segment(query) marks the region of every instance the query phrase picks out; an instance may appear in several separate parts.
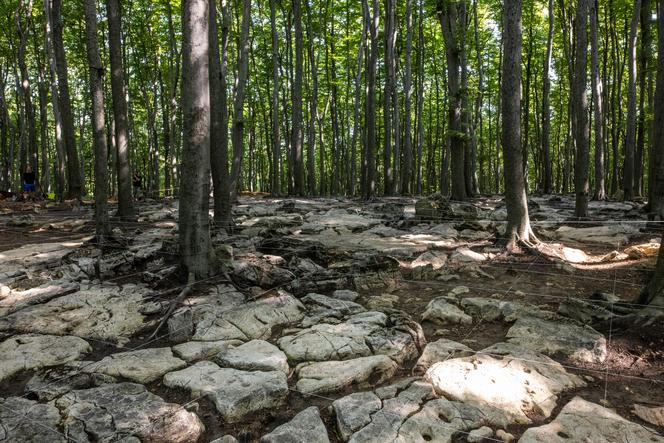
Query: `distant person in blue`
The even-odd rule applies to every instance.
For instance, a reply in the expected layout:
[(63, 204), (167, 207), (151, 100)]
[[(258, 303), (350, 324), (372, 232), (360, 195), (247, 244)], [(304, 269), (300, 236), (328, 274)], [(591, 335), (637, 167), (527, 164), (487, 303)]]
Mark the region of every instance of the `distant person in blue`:
[(28, 165), (23, 175), (23, 193), (36, 193), (35, 178), (36, 180), (35, 174), (32, 169), (31, 165)]

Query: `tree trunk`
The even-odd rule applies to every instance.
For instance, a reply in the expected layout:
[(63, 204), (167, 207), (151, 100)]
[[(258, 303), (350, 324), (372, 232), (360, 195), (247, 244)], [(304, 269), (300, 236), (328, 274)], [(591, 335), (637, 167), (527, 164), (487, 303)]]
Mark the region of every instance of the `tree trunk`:
[(552, 52), (554, 29), (554, 19), (553, 0), (548, 0), (548, 30), (546, 54), (544, 59), (543, 74), (542, 116), (542, 148), (543, 164), (544, 168), (542, 189), (545, 194), (550, 194), (552, 191), (552, 167), (550, 141), (550, 116), (551, 112), (549, 99), (550, 95), (550, 68), (552, 57)]
[(181, 264), (187, 274), (191, 274), (198, 279), (207, 278), (209, 271), (208, 266), (210, 247), (209, 220), (208, 213), (209, 200), (210, 118), (209, 73), (209, 34), (208, 27), (209, 13), (207, 0), (186, 0), (183, 4), (184, 12), (183, 22), (182, 77), (183, 138), (182, 184), (180, 194), (179, 237)]
[(404, 89), (404, 147), (403, 151), (404, 155), (403, 165), (401, 169), (401, 193), (407, 195), (412, 194), (411, 183), (411, 172), (413, 168), (412, 131), (411, 116), (411, 95), (412, 73), (411, 59), (413, 27), (412, 24), (412, 0), (406, 0), (406, 43)]
[[(418, 8), (418, 37), (417, 60), (418, 71), (417, 75), (418, 79), (417, 102), (417, 126), (418, 130), (417, 143), (417, 159), (416, 195), (422, 195), (423, 189), (423, 148), (425, 131), (424, 130), (423, 112), (424, 102), (424, 22), (423, 5), (424, 1), (420, 0)], [(429, 170), (435, 171), (432, 164), (429, 164)], [(435, 182), (435, 178), (431, 181)]]
[(129, 128), (127, 104), (125, 92), (124, 74), (121, 35), (121, 28), (120, 5), (119, 0), (107, 0), (107, 6), (109, 45), (111, 72), (111, 82), (113, 109), (115, 128), (116, 160), (118, 187), (118, 208), (117, 215), (122, 218), (132, 218), (134, 214), (132, 191), (132, 179), (129, 158)]
[(370, 47), (366, 70), (367, 88), (365, 122), (366, 129), (365, 152), (365, 160), (363, 176), (365, 180), (363, 185), (365, 199), (369, 199), (375, 197), (376, 185), (375, 175), (376, 173), (376, 135), (375, 131), (376, 119), (375, 89), (376, 77), (376, 69), (378, 45), (379, 9), (378, 4), (378, 0), (372, 0), (372, 13), (370, 25)]
[(643, 195), (643, 174), (644, 170), (643, 165), (646, 128), (646, 115), (645, 100), (648, 94), (646, 80), (648, 72), (652, 41), (650, 27), (652, 10), (650, 0), (641, 0), (640, 20), (641, 26), (641, 36), (640, 49), (638, 58), (639, 64), (638, 74), (639, 78), (639, 103), (638, 120), (637, 137), (635, 155), (634, 180), (634, 192), (639, 196)]
[(365, 49), (370, 19), (369, 16), (368, 5), (366, 1), (362, 1), (363, 21), (363, 26), (356, 62), (356, 70), (354, 80), (354, 103), (353, 126), (353, 130), (351, 142), (351, 164), (347, 187), (348, 195), (352, 197), (355, 196), (357, 177), (357, 142), (360, 131), (360, 117), (361, 95), (363, 56)]
[(625, 146), (625, 153), (623, 175), (624, 200), (633, 200), (634, 196), (634, 171), (635, 167), (634, 162), (636, 139), (636, 95), (637, 91), (636, 78), (637, 73), (636, 56), (637, 30), (640, 14), (641, 4), (641, 0), (635, 0), (629, 35), (628, 46), (628, 100), (627, 123)]
[(588, 41), (587, 34), (588, 12), (588, 0), (579, 0), (576, 13), (575, 26), (576, 54), (574, 72), (574, 79), (572, 87), (574, 105), (574, 116), (576, 120), (575, 131), (576, 149), (575, 180), (575, 192), (576, 196), (575, 215), (580, 218), (587, 216), (588, 197), (589, 193), (588, 172), (589, 142), (588, 109), (588, 103), (586, 91), (587, 81), (587, 51)]
[(68, 72), (63, 39), (63, 25), (61, 17), (61, 4), (62, 0), (45, 0), (51, 2), (50, 7), (52, 30), (52, 42), (56, 69), (58, 80), (58, 105), (62, 122), (62, 137), (67, 160), (66, 163), (67, 169), (68, 197), (78, 199), (82, 196), (82, 187), (80, 177), (80, 167), (75, 137), (73, 121), (73, 115), (69, 90)]
[(594, 200), (606, 200), (604, 172), (604, 149), (603, 126), (604, 122), (603, 97), (603, 89), (602, 80), (600, 76), (599, 61), (598, 32), (598, 4), (597, 0), (591, 0), (592, 4), (590, 12), (591, 32), (591, 53), (592, 91), (594, 118), (595, 150), (595, 185)]
[(251, 18), (251, 0), (243, 0), (243, 3), (239, 54), (238, 64), (238, 70), (234, 92), (233, 115), (233, 122), (231, 132), (231, 138), (233, 153), (233, 158), (230, 176), (229, 187), (229, 202), (225, 209), (228, 211), (224, 216), (224, 220), (230, 220), (230, 212), (232, 203), (235, 201), (238, 189), (238, 182), (240, 178), (244, 148), (244, 105), (247, 79), (248, 75), (249, 49), (250, 43), (249, 34), (249, 30)]
[[(664, 57), (659, 56), (657, 60), (657, 69), (656, 86), (654, 102), (654, 113), (652, 125), (652, 138), (650, 162), (651, 162), (649, 192), (649, 197), (650, 219), (657, 221), (664, 221)], [(664, 54), (664, 14), (660, 13), (664, 10), (664, 0), (658, 0), (659, 13), (657, 17), (658, 23), (658, 54)], [(660, 250), (660, 258), (658, 262), (658, 269), (661, 269), (663, 263), (662, 256), (663, 246)]]
[(272, 119), (271, 123), (272, 133), (272, 159), (271, 192), (272, 196), (276, 196), (280, 195), (281, 185), (280, 174), (281, 143), (279, 129), (279, 59), (278, 36), (276, 24), (276, 0), (270, 0), (271, 45), (272, 79)]
[(518, 241), (529, 242), (531, 234), (522, 161), (520, 109), (521, 92), (521, 49), (522, 45), (521, 24), (521, 0), (505, 0), (503, 13), (504, 19), (502, 79), (501, 90), (502, 114), (503, 119), (502, 132), (502, 143), (504, 155), (504, 165), (505, 171), (511, 171), (505, 177), (505, 191), (508, 222), (506, 233), (507, 250), (511, 251), (516, 248)]
[(104, 72), (99, 51), (97, 37), (97, 13), (95, 0), (85, 0), (85, 12), (87, 56), (89, 67), (90, 94), (92, 104), (91, 111), (91, 118), (93, 129), (94, 170), (95, 184), (94, 188), (96, 239), (98, 244), (102, 245), (109, 233), (107, 201), (108, 197), (108, 181), (106, 132), (104, 108), (103, 76)]
[(449, 103), (448, 118), (449, 147), (451, 152), (452, 184), (451, 189), (451, 199), (456, 200), (463, 200), (467, 199), (465, 176), (465, 139), (462, 124), (462, 106), (464, 93), (461, 86), (461, 54), (464, 49), (462, 46), (464, 39), (459, 37), (465, 33), (466, 21), (466, 5), (465, 0), (438, 0), (438, 13), (440, 20), (446, 49), (448, 98)]
[(293, 193), (300, 196), (304, 194), (305, 189), (304, 178), (303, 140), (302, 121), (302, 88), (303, 66), (303, 35), (301, 5), (301, 0), (292, 0), (294, 25), (295, 29), (295, 76), (292, 88), (292, 140), (291, 145), (294, 177), (293, 178)]
[[(310, 7), (308, 2), (306, 2), (307, 16), (306, 28), (308, 43), (308, 55), (311, 79), (311, 94), (309, 102), (309, 118), (307, 134), (307, 187), (309, 195), (316, 195), (315, 164), (316, 134), (315, 127), (318, 116), (318, 67), (315, 55), (313, 30), (311, 22), (312, 20)], [(324, 167), (321, 167), (320, 176), (320, 188), (319, 195), (323, 195), (325, 191)], [(321, 151), (320, 154), (322, 160), (324, 154), (324, 146), (320, 146)]]

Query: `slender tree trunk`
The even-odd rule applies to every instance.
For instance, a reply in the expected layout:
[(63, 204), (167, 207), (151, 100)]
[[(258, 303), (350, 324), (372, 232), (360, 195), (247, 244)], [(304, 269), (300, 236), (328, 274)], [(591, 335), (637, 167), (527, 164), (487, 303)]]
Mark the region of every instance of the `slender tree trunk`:
[(277, 0), (270, 0), (271, 45), (272, 79), (272, 119), (271, 123), (272, 133), (272, 163), (273, 167), (272, 172), (271, 193), (274, 197), (280, 195), (281, 184), (280, 177), (281, 141), (280, 139), (279, 126), (279, 50), (278, 36), (276, 24), (276, 4)]
[(347, 188), (349, 196), (355, 196), (357, 181), (357, 142), (360, 131), (360, 124), (361, 120), (360, 116), (362, 75), (363, 57), (365, 49), (370, 20), (367, 1), (362, 1), (363, 21), (363, 27), (356, 60), (356, 70), (354, 80), (354, 103), (353, 126), (353, 130), (351, 142), (351, 166)]
[(85, 0), (86, 41), (87, 45), (87, 56), (89, 67), (90, 95), (92, 104), (91, 111), (91, 118), (93, 130), (94, 169), (95, 185), (94, 189), (96, 237), (98, 244), (102, 245), (109, 233), (107, 201), (108, 197), (108, 182), (106, 134), (104, 102), (103, 79), (104, 70), (99, 51), (97, 37), (97, 13), (95, 0)]
[(249, 50), (250, 42), (249, 35), (249, 31), (251, 19), (251, 0), (243, 0), (242, 16), (239, 54), (238, 65), (238, 71), (234, 91), (233, 116), (233, 122), (231, 132), (231, 137), (233, 152), (233, 159), (230, 176), (229, 189), (229, 195), (230, 201), (226, 208), (228, 212), (224, 216), (224, 220), (230, 220), (230, 214), (231, 204), (235, 201), (238, 189), (238, 182), (240, 178), (244, 148), (244, 107), (246, 87), (248, 72)]
[(591, 0), (592, 4), (590, 13), (591, 31), (591, 60), (593, 109), (594, 113), (595, 153), (595, 187), (594, 200), (606, 200), (604, 172), (604, 139), (603, 134), (604, 114), (602, 96), (603, 98), (603, 88), (599, 65), (598, 28), (598, 12), (597, 8), (598, 4), (597, 0)]
[(303, 35), (301, 5), (301, 0), (292, 0), (294, 25), (295, 29), (295, 76), (292, 88), (292, 140), (291, 144), (294, 173), (294, 178), (293, 193), (296, 195), (304, 195), (305, 188), (304, 179), (303, 141), (302, 120), (302, 88), (303, 66)]
[(181, 264), (186, 272), (198, 279), (207, 278), (209, 271), (209, 263), (210, 242), (208, 208), (209, 204), (210, 114), (209, 75), (209, 32), (208, 27), (209, 13), (207, 0), (185, 0), (183, 6), (184, 10), (183, 27), (182, 74), (183, 142), (182, 183), (180, 194), (179, 237)]
[(521, 89), (521, 48), (522, 44), (521, 27), (521, 0), (504, 0), (504, 16), (503, 53), (501, 96), (503, 121), (502, 130), (502, 143), (504, 155), (504, 165), (505, 171), (511, 171), (505, 177), (505, 189), (508, 223), (506, 231), (507, 249), (514, 250), (518, 241), (529, 242), (532, 234), (530, 226), (522, 161), (523, 157), (521, 151), (520, 93)]
[[(314, 37), (312, 27), (312, 13), (308, 2), (306, 2), (307, 17), (306, 28), (308, 43), (308, 55), (312, 88), (309, 103), (309, 118), (307, 136), (307, 181), (308, 193), (311, 195), (316, 195), (315, 165), (316, 134), (315, 127), (318, 116), (318, 65), (316, 60), (314, 44)], [(322, 195), (325, 191), (324, 169), (321, 166), (320, 175), (320, 189), (319, 194)], [(324, 154), (324, 146), (320, 146), (321, 151), (320, 154), (322, 160)]]
[(633, 200), (634, 196), (634, 175), (635, 167), (634, 160), (636, 140), (636, 99), (637, 87), (636, 83), (637, 67), (636, 54), (637, 32), (640, 14), (641, 4), (641, 0), (635, 0), (629, 36), (628, 47), (628, 99), (627, 126), (625, 144), (625, 154), (623, 174), (623, 187), (625, 200)]
[(79, 199), (82, 195), (82, 186), (80, 176), (80, 166), (77, 149), (73, 121), (73, 115), (69, 90), (68, 72), (63, 39), (63, 25), (61, 17), (61, 0), (46, 0), (51, 2), (50, 7), (52, 30), (52, 42), (54, 53), (55, 63), (58, 79), (58, 103), (62, 124), (62, 131), (66, 158), (68, 190), (67, 195), (71, 198)]
[(466, 5), (465, 0), (438, 0), (438, 13), (441, 23), (446, 50), (448, 99), (449, 103), (448, 120), (449, 145), (451, 153), (452, 181), (451, 199), (456, 200), (463, 200), (467, 199), (465, 176), (465, 139), (462, 124), (463, 93), (461, 79), (462, 62), (461, 55), (464, 50), (461, 46), (464, 39), (459, 36), (465, 35), (466, 19)]
[(588, 105), (586, 90), (587, 84), (587, 48), (588, 44), (587, 31), (588, 15), (589, 11), (588, 0), (579, 0), (576, 13), (575, 26), (576, 54), (574, 80), (572, 87), (575, 109), (574, 116), (576, 120), (576, 141), (575, 190), (576, 196), (575, 215), (580, 218), (587, 216), (588, 197), (589, 193), (588, 172), (589, 142)]
[[(417, 59), (418, 78), (417, 103), (417, 126), (418, 130), (417, 145), (417, 159), (418, 157), (416, 184), (416, 191), (417, 195), (421, 195), (423, 191), (423, 149), (425, 132), (424, 129), (423, 112), (424, 104), (424, 21), (423, 6), (424, 0), (419, 0), (418, 13), (418, 36)], [(430, 170), (435, 171), (432, 164), (428, 166)]]
[[(657, 60), (657, 68), (656, 85), (654, 101), (654, 113), (652, 125), (652, 143), (650, 160), (651, 164), (651, 170), (649, 188), (649, 199), (650, 219), (657, 221), (664, 221), (664, 57), (659, 56)], [(660, 13), (664, 10), (664, 0), (658, 0), (658, 54), (664, 54), (664, 14)], [(659, 270), (664, 262), (662, 258), (664, 247), (660, 248), (660, 254), (658, 262), (658, 268)]]
[(119, 0), (107, 0), (107, 8), (110, 58), (111, 66), (111, 83), (114, 121), (115, 127), (115, 140), (117, 155), (118, 205), (117, 215), (122, 218), (132, 218), (134, 214), (132, 191), (132, 180), (129, 153), (129, 128), (128, 113), (125, 89), (123, 59), (122, 54), (120, 5)]
[(412, 130), (411, 117), (411, 96), (412, 70), (411, 61), (413, 28), (412, 23), (412, 0), (406, 0), (406, 44), (404, 86), (404, 158), (403, 165), (401, 169), (401, 193), (407, 195), (412, 194), (411, 183), (411, 174), (413, 167)]
[(376, 135), (375, 131), (376, 119), (375, 89), (376, 79), (376, 69), (378, 45), (379, 9), (378, 4), (378, 0), (372, 0), (372, 13), (370, 27), (370, 47), (366, 70), (367, 85), (366, 108), (365, 118), (366, 134), (365, 149), (366, 163), (364, 166), (365, 171), (363, 175), (365, 179), (364, 192), (364, 197), (367, 199), (374, 198), (376, 189)]
[(48, 130), (48, 113), (47, 109), (48, 103), (48, 88), (43, 58), (43, 53), (38, 42), (38, 38), (37, 32), (33, 32), (34, 40), (33, 38), (36, 57), (39, 82), (38, 81), (39, 102), (40, 124), (40, 152), (41, 164), (40, 168), (41, 174), (40, 180), (41, 186), (44, 192), (49, 192), (51, 184), (50, 179), (50, 168), (48, 154), (49, 139)]
[(643, 173), (644, 171), (643, 165), (646, 128), (645, 129), (646, 110), (647, 84), (646, 80), (648, 72), (652, 40), (651, 36), (650, 27), (652, 10), (650, 0), (641, 0), (640, 20), (641, 26), (641, 36), (640, 49), (638, 57), (639, 67), (638, 72), (640, 93), (639, 98), (638, 125), (635, 155), (634, 182), (634, 192), (639, 196), (643, 195), (644, 187)]

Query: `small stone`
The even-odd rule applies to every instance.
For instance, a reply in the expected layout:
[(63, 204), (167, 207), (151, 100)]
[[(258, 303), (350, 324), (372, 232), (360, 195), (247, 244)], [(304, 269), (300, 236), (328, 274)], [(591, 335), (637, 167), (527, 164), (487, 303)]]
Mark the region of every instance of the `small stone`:
[(481, 427), (481, 428), (470, 431), (467, 437), (467, 443), (482, 443), (486, 439), (490, 439), (493, 435), (493, 430), (486, 426)]
[(238, 443), (238, 440), (234, 437), (230, 435), (226, 435), (209, 442), (212, 443)]
[(277, 427), (271, 432), (261, 438), (261, 443), (329, 443), (327, 430), (321, 418), (317, 407), (313, 406), (300, 412), (289, 422)]
[(458, 307), (450, 303), (444, 297), (439, 297), (430, 301), (421, 317), (423, 321), (429, 320), (433, 323), (442, 325), (449, 324), (472, 324), (472, 317), (464, 312)]
[(288, 374), (289, 370), (286, 355), (277, 347), (263, 340), (253, 340), (235, 348), (228, 348), (223, 350), (215, 357), (215, 361), (222, 367), (231, 367), (237, 369), (256, 371), (280, 371)]
[(510, 433), (509, 433), (504, 430), (500, 429), (496, 431), (496, 437), (503, 441), (504, 442), (509, 443), (515, 440), (515, 436)]
[(332, 293), (331, 297), (341, 300), (351, 301), (355, 301), (359, 296), (359, 295), (356, 291), (341, 289), (343, 290), (336, 290)]
[(633, 413), (641, 419), (649, 423), (660, 427), (664, 427), (664, 406), (654, 407), (649, 407), (637, 404), (635, 403)]

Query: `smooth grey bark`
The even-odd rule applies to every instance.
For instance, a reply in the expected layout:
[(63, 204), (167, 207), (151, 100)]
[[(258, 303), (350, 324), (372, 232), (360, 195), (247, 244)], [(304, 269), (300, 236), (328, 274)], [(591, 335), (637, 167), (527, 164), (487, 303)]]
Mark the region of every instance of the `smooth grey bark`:
[[(649, 210), (651, 220), (660, 221), (664, 221), (664, 57), (659, 56), (657, 60), (657, 67), (656, 84), (654, 102), (654, 114), (652, 124), (652, 140), (650, 158), (651, 165), (650, 169), (649, 194)], [(658, 17), (658, 54), (664, 54), (664, 14), (659, 13)], [(664, 11), (664, 0), (658, 0), (659, 11)], [(660, 248), (660, 258), (658, 266), (662, 264), (662, 252), (664, 248)]]
[(649, 70), (651, 55), (652, 36), (651, 35), (651, 20), (652, 9), (650, 0), (641, 0), (640, 21), (641, 32), (640, 49), (638, 56), (638, 78), (640, 94), (639, 95), (639, 102), (637, 132), (635, 155), (634, 180), (634, 192), (639, 196), (644, 195), (644, 157), (646, 133), (646, 98), (648, 94), (647, 78), (651, 78)]
[(595, 183), (594, 200), (606, 200), (604, 168), (604, 136), (603, 132), (604, 126), (603, 91), (602, 80), (600, 76), (598, 37), (598, 5), (597, 0), (591, 0), (592, 2), (590, 13), (591, 35), (591, 81), (593, 105), (595, 145)]
[(504, 26), (501, 95), (503, 124), (502, 125), (502, 140), (504, 164), (505, 171), (511, 171), (505, 175), (505, 194), (508, 222), (506, 230), (506, 243), (508, 251), (514, 250), (519, 242), (530, 242), (532, 236), (529, 218), (524, 175), (523, 173), (521, 135), (521, 49), (522, 45), (521, 22), (521, 0), (505, 0), (503, 14)]
[(55, 51), (53, 45), (53, 36), (54, 20), (51, 11), (51, 6), (52, 0), (44, 0), (45, 32), (45, 44), (49, 67), (50, 91), (55, 127), (56, 166), (55, 170), (56, 188), (56, 194), (58, 201), (64, 197), (66, 188), (65, 180), (66, 172), (66, 158), (63, 135), (63, 124), (60, 110), (58, 86), (55, 58)]
[(302, 21), (301, 0), (292, 0), (293, 18), (295, 33), (294, 37), (295, 41), (295, 64), (294, 68), (295, 72), (292, 87), (292, 125), (291, 134), (292, 140), (291, 145), (293, 164), (292, 180), (293, 184), (293, 194), (301, 196), (305, 193), (304, 172), (303, 146), (302, 113), (302, 89), (303, 67), (303, 36)]
[(107, 201), (108, 197), (108, 184), (107, 153), (104, 100), (103, 80), (104, 70), (99, 51), (97, 37), (97, 13), (95, 0), (85, 0), (85, 12), (87, 59), (89, 66), (89, 74), (91, 105), (91, 117), (93, 132), (94, 169), (95, 184), (94, 188), (96, 240), (98, 244), (102, 245), (109, 233)]
[(439, 0), (437, 4), (439, 17), (445, 42), (447, 66), (448, 112), (448, 137), (451, 154), (451, 199), (456, 200), (467, 200), (465, 176), (465, 139), (462, 124), (463, 102), (463, 95), (461, 78), (462, 64), (462, 43), (465, 39), (460, 36), (465, 33), (466, 23), (466, 0)]
[(407, 195), (412, 193), (411, 181), (413, 165), (412, 131), (411, 114), (411, 96), (412, 74), (412, 65), (411, 60), (413, 33), (412, 6), (412, 0), (406, 0), (406, 44), (404, 84), (404, 145), (403, 154), (404, 152), (403, 166), (401, 169), (401, 193)]
[(364, 198), (369, 199), (375, 197), (376, 187), (376, 107), (375, 98), (376, 68), (378, 48), (379, 8), (377, 0), (372, 0), (372, 12), (371, 17), (367, 16), (370, 21), (369, 25), (370, 33), (370, 47), (368, 53), (366, 71), (367, 86), (366, 91), (365, 109), (366, 109), (365, 115), (366, 137), (364, 149), (365, 153), (365, 162), (363, 162), (364, 192)]
[(67, 194), (69, 198), (78, 199), (82, 196), (82, 187), (80, 175), (80, 166), (75, 137), (73, 121), (73, 115), (69, 90), (68, 71), (63, 40), (63, 24), (61, 14), (61, 0), (45, 0), (51, 2), (50, 7), (52, 30), (52, 43), (58, 82), (58, 103), (62, 124), (62, 138), (66, 157), (67, 179)]
[(40, 169), (41, 175), (40, 180), (41, 186), (44, 192), (49, 192), (51, 183), (50, 180), (50, 169), (48, 151), (49, 144), (48, 135), (48, 113), (47, 109), (48, 103), (48, 88), (43, 57), (43, 51), (40, 47), (37, 37), (37, 33), (33, 31), (33, 40), (38, 73), (38, 84), (40, 132), (40, 156), (41, 164)]
[(236, 198), (238, 189), (238, 182), (240, 178), (244, 148), (244, 128), (245, 124), (244, 111), (245, 94), (248, 74), (249, 50), (250, 42), (249, 35), (249, 31), (251, 19), (251, 0), (243, 0), (241, 28), (239, 46), (238, 70), (234, 90), (233, 113), (233, 119), (231, 131), (231, 140), (233, 153), (229, 184), (228, 203), (224, 208), (226, 212), (224, 215), (224, 220), (230, 220), (230, 216), (231, 207)]
[[(22, 173), (28, 164), (32, 167), (35, 177), (39, 180), (39, 169), (37, 143), (36, 126), (34, 106), (32, 100), (30, 80), (26, 60), (26, 54), (32, 10), (32, 0), (20, 0), (15, 15), (16, 30), (19, 37), (19, 41), (17, 53), (17, 59), (21, 78), (20, 85), (23, 97), (23, 118), (22, 131), (27, 129), (27, 139), (23, 136), (24, 145), (21, 151), (20, 168)], [(38, 180), (36, 185), (39, 186)]]
[[(424, 100), (424, 45), (423, 6), (424, 0), (419, 0), (418, 15), (418, 36), (417, 59), (417, 80), (418, 84), (417, 95), (417, 109), (416, 113), (417, 117), (417, 164), (416, 187), (416, 194), (421, 195), (423, 191), (423, 153), (424, 137), (425, 133), (424, 128), (423, 114)], [(430, 170), (435, 171), (430, 161), (429, 166)], [(435, 178), (431, 181), (435, 182)]]
[(224, 209), (228, 200), (226, 196), (229, 191), (228, 154), (228, 126), (226, 82), (226, 74), (222, 67), (226, 57), (228, 38), (228, 31), (222, 31), (223, 35), (222, 52), (220, 56), (216, 8), (212, 3), (209, 8), (209, 79), (210, 101), (210, 159), (213, 187), (214, 217), (215, 225), (226, 228), (230, 226), (230, 220), (224, 219), (226, 213)]
[(187, 275), (192, 275), (197, 279), (207, 278), (209, 271), (210, 240), (208, 211), (210, 170), (209, 166), (210, 152), (209, 43), (209, 34), (208, 27), (209, 13), (207, 0), (185, 0), (183, 4), (184, 12), (183, 22), (182, 67), (183, 148), (179, 214), (179, 240), (181, 264)]
[(355, 95), (353, 99), (353, 133), (351, 137), (350, 148), (350, 170), (348, 176), (348, 183), (346, 187), (349, 196), (355, 196), (355, 190), (357, 183), (357, 141), (360, 131), (360, 106), (362, 102), (362, 61), (367, 40), (367, 35), (369, 27), (369, 9), (366, 1), (362, 1), (362, 33), (360, 36), (360, 44), (357, 51), (357, 57), (355, 65), (356, 69), (353, 84)]
[(383, 120), (384, 124), (383, 131), (384, 138), (383, 151), (383, 162), (384, 194), (389, 196), (394, 194), (395, 190), (395, 175), (392, 160), (393, 152), (396, 154), (399, 134), (398, 127), (398, 120), (396, 117), (396, 108), (394, 107), (396, 91), (396, 68), (395, 53), (396, 37), (395, 4), (394, 0), (385, 0), (384, 45), (385, 54), (384, 58), (386, 74), (383, 99), (384, 100), (383, 111)]
[(276, 4), (277, 0), (270, 0), (271, 45), (272, 79), (272, 119), (271, 123), (272, 135), (272, 160), (271, 183), (271, 192), (272, 196), (278, 196), (281, 192), (280, 168), (281, 150), (281, 142), (279, 130), (279, 85), (279, 46), (277, 29), (276, 24)]
[(574, 176), (576, 200), (575, 205), (575, 217), (587, 217), (587, 211), (589, 192), (588, 169), (589, 145), (588, 104), (586, 89), (587, 85), (587, 68), (588, 34), (587, 30), (588, 18), (588, 0), (579, 0), (576, 11), (575, 28), (576, 52), (573, 83), (571, 88), (573, 96), (575, 125), (576, 157)]
[[(318, 119), (318, 66), (315, 54), (314, 45), (314, 38), (311, 21), (312, 21), (312, 14), (308, 2), (306, 2), (307, 17), (306, 26), (306, 30), (308, 42), (308, 56), (311, 81), (311, 90), (309, 104), (309, 119), (307, 133), (307, 187), (309, 195), (316, 195), (315, 164), (316, 135), (315, 126)], [(325, 194), (324, 164), (323, 160), (324, 156), (324, 147), (321, 143), (321, 148), (320, 157), (321, 161), (320, 174), (320, 188), (319, 195)]]
[(550, 72), (550, 68), (552, 56), (554, 25), (553, 0), (548, 0), (548, 23), (547, 46), (543, 68), (543, 75), (542, 116), (542, 144), (543, 166), (543, 179), (542, 188), (544, 193), (548, 194), (552, 192), (552, 163), (551, 158), (550, 135), (551, 128), (550, 121), (550, 91), (551, 87)]
[(114, 123), (115, 129), (116, 161), (118, 189), (118, 208), (117, 215), (122, 218), (132, 218), (134, 214), (132, 191), (132, 180), (129, 156), (129, 130), (128, 113), (125, 89), (123, 59), (121, 37), (121, 28), (120, 5), (119, 0), (107, 0), (107, 10), (111, 75), (111, 83)]
[(636, 80), (637, 70), (636, 49), (638, 26), (640, 16), (641, 0), (635, 0), (634, 3), (628, 43), (628, 55), (627, 59), (628, 71), (628, 88), (627, 125), (625, 143), (625, 153), (623, 175), (623, 188), (625, 200), (633, 200), (634, 196), (634, 160), (636, 141), (636, 99), (637, 89)]

